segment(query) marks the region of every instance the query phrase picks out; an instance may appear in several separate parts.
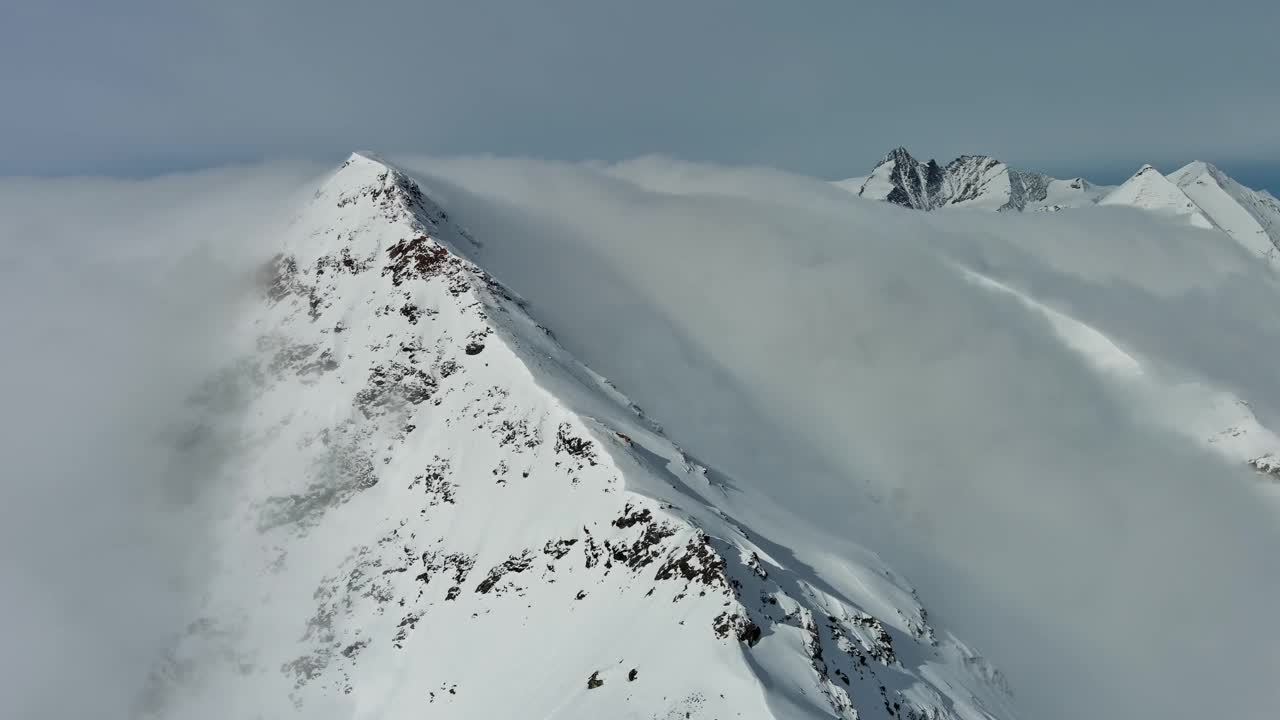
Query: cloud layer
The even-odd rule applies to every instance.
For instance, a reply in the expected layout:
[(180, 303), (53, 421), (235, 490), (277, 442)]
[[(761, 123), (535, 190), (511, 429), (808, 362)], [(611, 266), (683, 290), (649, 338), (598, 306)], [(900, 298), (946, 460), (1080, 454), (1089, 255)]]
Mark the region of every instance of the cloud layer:
[[(1280, 419), (1280, 394), (1255, 360), (1280, 353), (1280, 324), (1258, 308), (1274, 307), (1280, 286), (1223, 236), (1162, 223), (1136, 212), (1102, 208), (1056, 215), (920, 214), (858, 200), (822, 182), (774, 171), (732, 169), (657, 159), (589, 166), (492, 159), (408, 159), (430, 194), (485, 244), (476, 258), (531, 301), (531, 311), (570, 349), (632, 396), (684, 446), (767, 507), (729, 498), (734, 513), (821, 568), (856, 543), (872, 548), (915, 583), (932, 615), (1005, 669), (1026, 718), (1270, 716), (1279, 702), (1273, 681), (1280, 669), (1274, 612), (1280, 593), (1274, 562), (1280, 523), (1253, 476), (1169, 429), (1168, 414), (1066, 347), (1041, 315), (965, 279), (957, 264), (1005, 282), (1109, 334), (1163, 383), (1209, 383), (1249, 399), (1263, 423)], [(257, 166), (137, 181), (109, 180), (7, 181), (0, 185), (0, 310), (7, 333), (0, 440), (9, 468), (0, 503), (4, 563), (15, 589), (0, 602), (8, 640), (0, 715), (37, 718), (124, 717), (136, 686), (174, 629), (187, 621), (200, 573), (209, 468), (174, 464), (172, 425), (190, 388), (222, 360), (218, 328), (232, 320), (255, 262), (274, 251), (271, 231), (318, 170), (311, 166)]]
[(1280, 668), (1272, 610), (1280, 594), (1280, 579), (1269, 569), (1280, 537), (1276, 504), (1261, 500), (1255, 477), (1169, 429), (1171, 410), (1102, 372), (1065, 344), (1042, 315), (966, 280), (955, 263), (1003, 280), (1109, 334), (1140, 361), (1149, 377), (1174, 389), (1193, 382), (1232, 389), (1251, 400), (1260, 418), (1274, 422), (1280, 396), (1253, 360), (1280, 351), (1280, 326), (1256, 309), (1271, 306), (1280, 285), (1227, 237), (1156, 221), (1142, 213), (1103, 209), (1024, 217), (974, 213), (921, 214), (864, 202), (804, 178), (651, 159), (594, 169), (501, 160), (416, 163), (477, 236), (491, 239), (481, 259), (527, 297), (564, 343), (632, 396), (698, 457), (771, 502), (774, 538), (821, 559), (851, 541), (868, 545), (917, 582), (926, 606), (1008, 672), (1027, 718), (1269, 716), (1280, 701), (1270, 680)]
[(235, 301), (245, 291), (248, 262), (270, 246), (258, 232), (276, 221), (312, 168), (260, 167), (165, 177), (150, 181), (86, 180), (0, 181), (0, 317), (5, 349), (0, 365), (0, 453), (5, 465), (0, 490), (0, 563), (7, 578), (0, 609), (7, 647), (0, 665), (0, 716), (38, 720), (128, 717), (141, 683), (176, 630), (192, 620), (189, 601), (200, 591), (203, 511), (194, 500), (216, 494), (203, 482), (213, 475), (199, 462), (175, 462), (185, 399), (210, 368), (222, 362), (219, 328), (234, 317)]

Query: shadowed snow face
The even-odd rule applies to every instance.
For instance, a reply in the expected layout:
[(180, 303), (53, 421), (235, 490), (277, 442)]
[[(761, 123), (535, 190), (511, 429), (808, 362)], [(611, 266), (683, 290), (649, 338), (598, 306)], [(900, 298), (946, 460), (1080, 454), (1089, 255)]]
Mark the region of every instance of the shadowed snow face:
[[(1035, 217), (910, 213), (858, 200), (821, 182), (779, 174), (645, 160), (614, 167), (577, 167), (497, 160), (411, 162), (429, 173), (423, 188), (483, 244), (475, 259), (531, 301), (530, 312), (594, 369), (610, 377), (696, 456), (774, 501), (770, 508), (732, 507), (821, 571), (852, 540), (874, 548), (918, 585), (925, 603), (1008, 674), (1025, 717), (1266, 717), (1275, 706), (1277, 573), (1277, 516), (1241, 467), (1218, 460), (1169, 427), (1142, 395), (1065, 344), (1043, 314), (966, 276), (966, 267), (1091, 326), (1164, 383), (1210, 383), (1250, 400), (1264, 424), (1280, 417), (1280, 397), (1263, 361), (1280, 351), (1280, 327), (1264, 309), (1275, 306), (1277, 284), (1229, 240), (1122, 209), (1100, 208)], [(166, 421), (207, 367), (218, 365), (218, 329), (254, 260), (273, 253), (266, 227), (308, 179), (308, 169), (259, 167), (125, 184), (105, 180), (9, 182), (0, 187), (4, 326), (9, 331), (2, 441), (12, 469), (3, 490), (4, 561), (17, 581), (0, 606), (9, 625), (3, 714), (21, 717), (122, 716), (136, 682), (186, 611), (187, 590), (200, 568), (200, 508), (217, 495), (200, 486), (202, 467), (172, 468)]]

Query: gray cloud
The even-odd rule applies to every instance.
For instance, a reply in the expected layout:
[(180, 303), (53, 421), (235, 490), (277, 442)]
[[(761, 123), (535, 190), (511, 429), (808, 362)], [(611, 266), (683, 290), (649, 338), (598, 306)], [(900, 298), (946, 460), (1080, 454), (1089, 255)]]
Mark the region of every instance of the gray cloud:
[(0, 366), (0, 455), (4, 460), (0, 493), (0, 566), (6, 579), (0, 603), (6, 646), (0, 662), (0, 716), (36, 720), (127, 717), (141, 682), (177, 629), (192, 620), (190, 602), (199, 587), (204, 541), (203, 508), (190, 500), (209, 495), (210, 468), (188, 456), (179, 461), (174, 432), (184, 420), (183, 402), (212, 366), (223, 362), (218, 332), (234, 315), (235, 301), (244, 291), (249, 261), (272, 248), (258, 232), (276, 220), (310, 170), (297, 166), (215, 171), (143, 181), (61, 179), (0, 181), (0, 323), (5, 348)]
[(370, 3), (232, 0), (195, 6), (140, 0), (109, 4), (62, 0), (6, 6), (0, 26), (0, 82), (7, 90), (0, 135), (11, 140), (0, 173), (150, 172), (286, 154), (336, 158), (355, 147), (447, 153), (490, 152), (568, 159), (619, 159), (653, 151), (693, 159), (775, 166), (826, 177), (860, 174), (890, 146), (907, 143), (919, 154), (948, 158), (963, 152), (989, 152), (1021, 166), (1114, 181), (1146, 161), (1169, 167), (1195, 157), (1246, 169), (1252, 183), (1279, 185), (1280, 141), (1272, 130), (1280, 119), (1280, 100), (1271, 89), (1280, 52), (1271, 35), (1280, 18), (1276, 3), (1247, 0), (1045, 4), (1000, 0), (957, 4), (819, 2), (801, 7), (769, 2), (604, 2), (587, 0)]

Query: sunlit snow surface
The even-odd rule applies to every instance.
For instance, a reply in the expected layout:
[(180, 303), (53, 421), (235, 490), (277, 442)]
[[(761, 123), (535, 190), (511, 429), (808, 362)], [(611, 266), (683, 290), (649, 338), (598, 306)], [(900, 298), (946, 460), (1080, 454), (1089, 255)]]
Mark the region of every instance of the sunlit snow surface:
[(482, 246), (399, 171), (357, 154), (316, 192), (264, 274), (262, 307), (246, 320), (242, 358), (204, 391), (213, 407), (206, 422), (234, 434), (239, 451), (226, 470), (244, 481), (221, 532), (220, 567), (211, 577), (207, 604), (157, 674), (149, 709), (160, 717), (288, 715), (311, 717), (612, 717), (1007, 717), (1007, 689), (998, 673), (968, 648), (936, 632), (910, 586), (865, 550), (844, 555), (837, 564), (797, 558), (718, 506), (734, 482), (688, 457), (609, 384), (576, 362), (525, 311), (521, 300), (460, 256)]

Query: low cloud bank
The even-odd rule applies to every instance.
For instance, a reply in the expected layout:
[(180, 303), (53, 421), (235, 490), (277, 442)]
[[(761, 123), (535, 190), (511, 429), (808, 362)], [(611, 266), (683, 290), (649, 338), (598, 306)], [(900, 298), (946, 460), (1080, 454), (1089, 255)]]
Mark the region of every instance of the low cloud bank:
[(1008, 673), (1026, 718), (1271, 716), (1279, 705), (1280, 637), (1271, 614), (1280, 597), (1276, 506), (1262, 498), (1258, 476), (1208, 453), (1185, 435), (1170, 431), (1164, 412), (1066, 346), (1041, 313), (965, 279), (958, 264), (998, 279), (1105, 332), (1161, 382), (1209, 384), (1248, 399), (1264, 422), (1276, 417), (1280, 392), (1261, 360), (1280, 352), (1280, 328), (1265, 308), (1277, 306), (1280, 288), (1260, 263), (1220, 234), (1181, 228), (1134, 211), (1101, 208), (1034, 216), (975, 213), (916, 213), (852, 197), (825, 183), (766, 170), (726, 169), (652, 158), (612, 166), (582, 167), (492, 159), (408, 161), (486, 245), (479, 258), (526, 298), (563, 341), (664, 423), (673, 438), (790, 517), (773, 539), (821, 553), (853, 540), (881, 553), (919, 586), (925, 606)]
[[(1041, 314), (965, 279), (960, 265), (1018, 289), (1104, 332), (1162, 382), (1211, 384), (1249, 400), (1263, 423), (1280, 417), (1280, 391), (1264, 368), (1280, 352), (1280, 323), (1271, 316), (1280, 288), (1250, 257), (1218, 235), (1169, 225), (1123, 210), (1095, 209), (1036, 216), (911, 212), (854, 198), (826, 183), (767, 170), (730, 169), (649, 158), (612, 166), (573, 166), (520, 160), (407, 158), (428, 192), (483, 243), (475, 258), (531, 301), (531, 312), (587, 363), (616, 382), (701, 461), (723, 472), (742, 491), (725, 502), (819, 565), (855, 542), (878, 552), (916, 584), (930, 613), (1006, 671), (1024, 718), (1271, 717), (1279, 705), (1280, 637), (1271, 614), (1280, 602), (1280, 517), (1252, 474), (1199, 448), (1127, 387), (1066, 346)], [(218, 329), (233, 321), (255, 263), (273, 252), (272, 231), (322, 168), (274, 164), (128, 182), (104, 179), (0, 181), (0, 314), (6, 335), (0, 450), (8, 465), (0, 502), (1, 558), (11, 580), (0, 606), (8, 639), (0, 714), (17, 718), (126, 717), (139, 682), (174, 630), (187, 622), (199, 584), (210, 467), (176, 464), (172, 426), (190, 389), (225, 359)]]
[(198, 500), (212, 491), (203, 484), (214, 475), (176, 450), (186, 397), (209, 369), (223, 361), (218, 337), (247, 286), (252, 260), (269, 249), (269, 227), (316, 168), (277, 166), (230, 169), (136, 181), (104, 179), (0, 179), (0, 314), (4, 351), (0, 366), (0, 453), (5, 467), (0, 492), (0, 560), (6, 579), (0, 604), (6, 647), (0, 667), (0, 716), (46, 720), (130, 717), (140, 685), (174, 633), (192, 619), (190, 602), (198, 592), (204, 536)]

